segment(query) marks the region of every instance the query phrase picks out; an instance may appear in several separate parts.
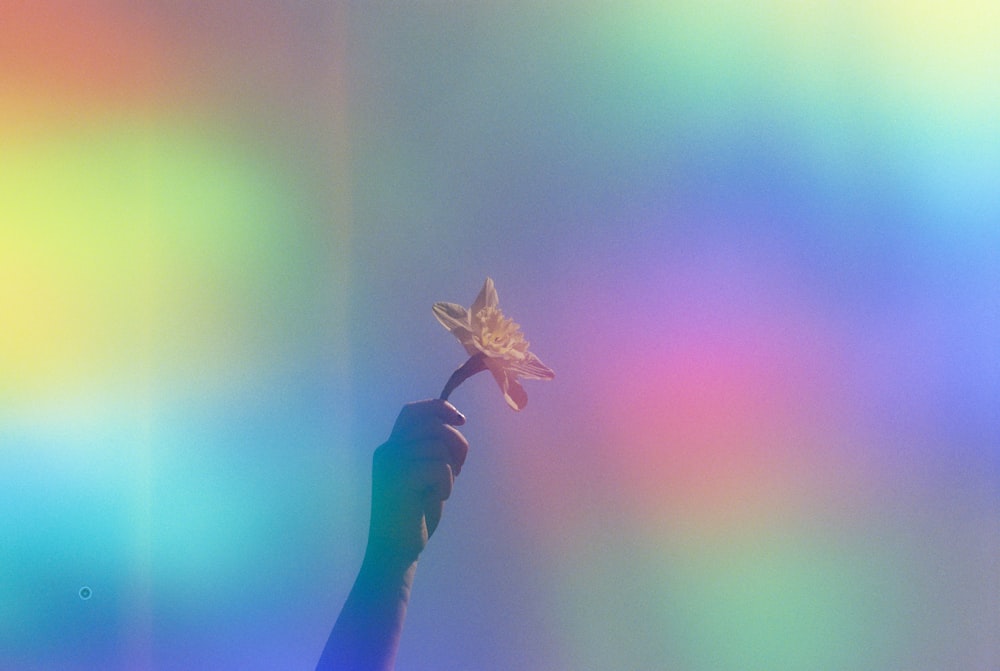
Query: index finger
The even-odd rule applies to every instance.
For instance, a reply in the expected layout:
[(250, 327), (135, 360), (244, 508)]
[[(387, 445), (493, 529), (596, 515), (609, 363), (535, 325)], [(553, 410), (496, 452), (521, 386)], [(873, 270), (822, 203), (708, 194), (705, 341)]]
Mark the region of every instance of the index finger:
[(466, 418), (450, 402), (439, 399), (429, 399), (415, 402), (404, 405), (397, 418), (392, 430), (392, 434), (408, 429), (424, 421), (429, 417), (434, 417), (446, 424), (450, 424), (454, 426), (461, 426), (466, 422)]

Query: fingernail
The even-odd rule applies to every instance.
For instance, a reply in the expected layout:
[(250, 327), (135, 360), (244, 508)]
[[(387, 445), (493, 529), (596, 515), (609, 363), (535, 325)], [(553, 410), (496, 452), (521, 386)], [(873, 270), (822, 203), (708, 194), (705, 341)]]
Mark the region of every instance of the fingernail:
[(456, 409), (455, 413), (456, 412), (458, 416), (459, 422), (459, 424), (465, 424), (467, 420), (465, 416), (461, 412)]

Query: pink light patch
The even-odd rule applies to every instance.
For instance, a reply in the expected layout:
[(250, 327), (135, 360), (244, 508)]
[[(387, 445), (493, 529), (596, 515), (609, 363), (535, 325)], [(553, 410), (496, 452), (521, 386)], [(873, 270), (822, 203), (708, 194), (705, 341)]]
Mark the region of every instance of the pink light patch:
[[(576, 369), (561, 366), (558, 384), (569, 385), (575, 416), (588, 416), (588, 425), (561, 429), (544, 444), (569, 444), (564, 460), (545, 450), (527, 449), (517, 453), (531, 472), (540, 474), (532, 493), (531, 510), (551, 512), (550, 524), (561, 528), (588, 506), (617, 507), (647, 518), (669, 519), (687, 515), (722, 526), (741, 525), (765, 515), (857, 506), (862, 484), (860, 441), (850, 435), (848, 420), (851, 371), (846, 366), (848, 343), (834, 316), (795, 279), (795, 267), (783, 260), (722, 244), (686, 258), (672, 258), (636, 274), (642, 279), (610, 287), (576, 287), (561, 323), (572, 324), (571, 315), (586, 315), (587, 324), (618, 322), (618, 329), (594, 330), (595, 340), (567, 339)], [(630, 296), (661, 297), (656, 303), (630, 300)], [(643, 291), (628, 285), (641, 280)], [(524, 435), (517, 441), (537, 442)]]

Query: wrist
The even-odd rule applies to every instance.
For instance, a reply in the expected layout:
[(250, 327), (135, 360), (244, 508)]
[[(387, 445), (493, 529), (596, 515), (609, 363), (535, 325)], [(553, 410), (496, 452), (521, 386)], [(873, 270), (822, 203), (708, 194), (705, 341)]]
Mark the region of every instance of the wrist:
[(426, 540), (422, 542), (417, 538), (413, 538), (390, 531), (385, 530), (386, 525), (372, 526), (369, 532), (364, 558), (364, 562), (381, 571), (392, 572), (401, 572), (416, 564)]
[(371, 584), (387, 589), (403, 588), (407, 597), (415, 574), (417, 563), (416, 558), (398, 554), (370, 543), (366, 550), (359, 573), (359, 579)]

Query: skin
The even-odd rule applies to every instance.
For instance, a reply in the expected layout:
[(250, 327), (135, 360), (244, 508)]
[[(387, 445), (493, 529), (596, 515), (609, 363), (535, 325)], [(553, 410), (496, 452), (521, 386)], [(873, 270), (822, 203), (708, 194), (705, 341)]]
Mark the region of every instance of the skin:
[(465, 417), (446, 401), (435, 399), (406, 404), (400, 412), (388, 440), (376, 449), (373, 459), (371, 516), (365, 556), (353, 587), (324, 648), (317, 670), (370, 671), (390, 671), (394, 665), (418, 558), (440, 522), (444, 507), (468, 453), (469, 444), (456, 427), (465, 424)]

